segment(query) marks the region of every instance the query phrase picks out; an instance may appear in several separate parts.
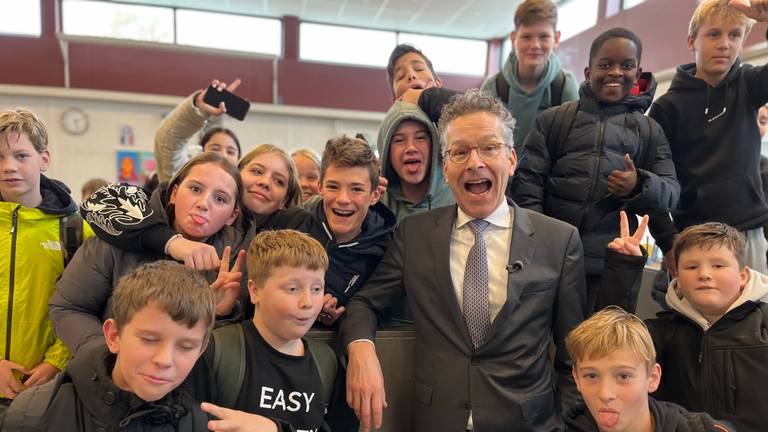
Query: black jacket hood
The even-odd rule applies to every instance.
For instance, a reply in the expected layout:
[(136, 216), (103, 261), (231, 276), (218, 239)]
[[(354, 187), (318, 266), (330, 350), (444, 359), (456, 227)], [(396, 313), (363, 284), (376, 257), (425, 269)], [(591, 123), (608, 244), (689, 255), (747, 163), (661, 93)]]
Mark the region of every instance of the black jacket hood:
[(74, 213), (79, 209), (70, 195), (70, 190), (63, 182), (53, 179), (51, 179), (41, 174), (40, 187), (43, 200), (38, 209), (48, 214), (65, 215)]
[(607, 110), (611, 113), (617, 112), (636, 111), (645, 112), (652, 104), (655, 93), (657, 87), (657, 83), (652, 73), (648, 72), (642, 72), (636, 86), (637, 93), (631, 92), (618, 102), (614, 103), (606, 103), (599, 101), (589, 85), (588, 81), (583, 82), (579, 89), (580, 102), (587, 111), (594, 112), (598, 112), (600, 108)]

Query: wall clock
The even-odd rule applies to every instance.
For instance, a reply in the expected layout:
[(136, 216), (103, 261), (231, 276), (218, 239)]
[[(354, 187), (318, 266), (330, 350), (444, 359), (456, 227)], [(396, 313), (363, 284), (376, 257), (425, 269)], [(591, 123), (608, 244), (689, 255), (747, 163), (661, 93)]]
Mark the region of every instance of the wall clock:
[(89, 127), (89, 119), (86, 113), (80, 108), (73, 107), (63, 111), (61, 118), (61, 125), (66, 132), (75, 135), (80, 135), (86, 132)]

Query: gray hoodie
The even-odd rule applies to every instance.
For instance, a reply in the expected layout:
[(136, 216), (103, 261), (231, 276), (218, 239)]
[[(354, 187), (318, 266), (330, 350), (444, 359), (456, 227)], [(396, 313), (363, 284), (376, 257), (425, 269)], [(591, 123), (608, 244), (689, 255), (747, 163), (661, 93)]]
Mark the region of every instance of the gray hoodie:
[[(442, 169), (442, 155), (437, 128), (429, 119), (427, 115), (415, 104), (398, 101), (389, 110), (380, 128), (377, 143), (380, 156), (383, 175), (389, 183), (387, 192), (381, 200), (397, 217), (399, 223), (404, 217), (455, 203), (451, 190), (444, 180)], [(430, 155), (430, 165), (428, 175), (430, 179), (430, 186), (427, 194), (423, 200), (417, 203), (408, 202), (403, 195), (399, 177), (391, 165), (389, 155), (391, 139), (400, 124), (405, 120), (412, 120), (425, 124), (429, 132), (432, 143)]]
[[(529, 93), (520, 87), (517, 75), (517, 59), (513, 50), (501, 69), (501, 73), (509, 84), (508, 107), (516, 120), (516, 125), (514, 133), (514, 147), (520, 159), (523, 143), (539, 114), (552, 106), (551, 101), (550, 87), (552, 82), (561, 70), (560, 61), (556, 55), (551, 55), (536, 89)], [(578, 85), (574, 76), (566, 71), (566, 79), (563, 87), (562, 102), (578, 99)], [(481, 85), (481, 91), (497, 97), (496, 78), (498, 74), (494, 74)]]

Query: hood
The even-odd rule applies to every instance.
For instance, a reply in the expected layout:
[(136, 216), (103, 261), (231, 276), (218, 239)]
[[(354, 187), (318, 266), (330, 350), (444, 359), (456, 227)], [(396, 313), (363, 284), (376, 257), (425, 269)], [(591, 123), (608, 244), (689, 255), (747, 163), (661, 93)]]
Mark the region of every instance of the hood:
[[(762, 274), (750, 269), (749, 272), (749, 280), (741, 294), (726, 312), (726, 314), (731, 311), (748, 302), (759, 303), (768, 303), (768, 276)], [(673, 279), (668, 286), (667, 293), (665, 298), (668, 305), (673, 309), (693, 321), (706, 331), (711, 326), (705, 318), (685, 299), (677, 288), (677, 279)]]
[[(725, 109), (728, 99), (731, 85), (738, 77), (740, 69), (742, 65), (741, 58), (737, 59), (723, 80), (713, 87), (703, 80), (696, 77), (696, 63), (690, 63), (678, 66), (676, 73), (670, 85), (669, 91), (692, 92), (696, 92), (704, 89), (706, 93), (705, 106), (701, 107), (702, 113), (709, 122), (726, 113)], [(721, 91), (725, 94), (721, 96), (715, 97), (715, 93), (719, 95)], [(734, 93), (739, 91), (735, 88)]]
[(636, 84), (629, 93), (623, 99), (616, 103), (604, 103), (599, 101), (589, 85), (588, 81), (583, 82), (580, 86), (579, 90), (580, 102), (584, 109), (591, 112), (597, 112), (601, 109), (618, 112), (625, 111), (639, 111), (643, 113), (651, 106), (655, 93), (657, 87), (657, 83), (652, 73), (648, 72), (642, 72)]
[(174, 425), (178, 427), (179, 420), (187, 414), (192, 408), (193, 401), (186, 391), (177, 388), (158, 401), (152, 402), (147, 402), (130, 392), (119, 389), (114, 383), (111, 376), (117, 356), (109, 352), (104, 344), (97, 344), (90, 349), (73, 359), (68, 366), (66, 372), (72, 379), (82, 402), (88, 411), (101, 421), (110, 422), (121, 428), (128, 428), (132, 421), (137, 421), (152, 425)]
[(428, 173), (430, 185), (425, 201), (429, 200), (442, 193), (447, 187), (444, 182), (442, 168), (442, 155), (438, 131), (435, 124), (431, 122), (426, 114), (416, 105), (397, 100), (390, 109), (384, 119), (379, 131), (377, 144), (380, 156), (383, 175), (389, 182), (387, 194), (392, 195), (399, 201), (405, 201), (401, 191), (399, 179), (391, 164), (389, 152), (391, 139), (400, 123), (406, 120), (413, 120), (423, 124), (427, 127), (432, 142), (430, 156), (430, 169)]
[(321, 202), (314, 206), (312, 210), (312, 226), (310, 230), (311, 235), (318, 240), (325, 239), (322, 243), (326, 245), (326, 249), (330, 251), (338, 249), (354, 249), (355, 253), (381, 256), (388, 243), (390, 235), (394, 230), (397, 222), (396, 215), (380, 201), (370, 207), (361, 227), (361, 233), (352, 241), (340, 244), (336, 242), (330, 228)]

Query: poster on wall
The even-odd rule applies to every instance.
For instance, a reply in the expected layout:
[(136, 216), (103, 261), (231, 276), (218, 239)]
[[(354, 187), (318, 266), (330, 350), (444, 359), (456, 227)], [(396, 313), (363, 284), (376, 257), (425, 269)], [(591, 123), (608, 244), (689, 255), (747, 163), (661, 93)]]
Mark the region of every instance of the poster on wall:
[(123, 183), (127, 183), (139, 186), (143, 186), (149, 177), (156, 169), (156, 163), (154, 153), (149, 151), (117, 151), (117, 177), (119, 182)]

